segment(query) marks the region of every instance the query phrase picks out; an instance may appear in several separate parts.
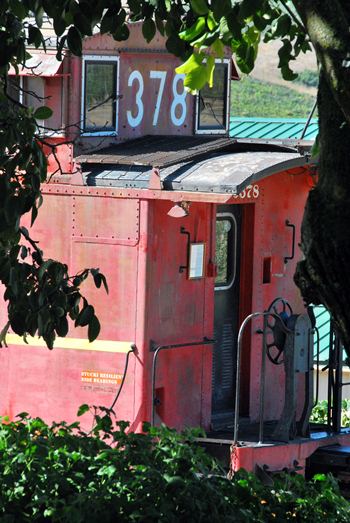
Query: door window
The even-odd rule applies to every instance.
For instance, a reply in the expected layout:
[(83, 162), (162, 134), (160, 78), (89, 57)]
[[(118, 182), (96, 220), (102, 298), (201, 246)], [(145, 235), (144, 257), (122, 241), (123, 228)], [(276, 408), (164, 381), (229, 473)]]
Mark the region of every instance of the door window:
[(215, 285), (216, 289), (225, 289), (230, 287), (234, 283), (236, 272), (236, 258), (237, 236), (237, 227), (235, 217), (228, 213), (224, 213), (219, 215), (218, 214), (216, 225), (216, 255), (217, 275), (215, 281)]

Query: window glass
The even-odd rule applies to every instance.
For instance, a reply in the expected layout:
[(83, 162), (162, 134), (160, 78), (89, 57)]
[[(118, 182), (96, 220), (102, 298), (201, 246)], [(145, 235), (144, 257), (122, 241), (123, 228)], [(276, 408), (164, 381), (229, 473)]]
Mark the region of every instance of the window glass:
[(234, 220), (229, 217), (218, 217), (216, 224), (216, 250), (215, 261), (217, 268), (217, 275), (215, 281), (216, 287), (224, 287), (231, 284), (235, 275), (235, 258), (236, 254), (235, 250), (236, 234), (236, 229)]
[(207, 85), (202, 89), (200, 91), (198, 97), (198, 130), (214, 129), (215, 130), (225, 130), (227, 125), (226, 123), (227, 103), (227, 83), (228, 65), (226, 64), (219, 63), (215, 65), (213, 84), (212, 89)]
[(116, 63), (112, 62), (92, 62), (85, 62), (85, 102), (84, 129), (92, 131), (110, 131), (115, 129), (115, 111), (116, 89)]

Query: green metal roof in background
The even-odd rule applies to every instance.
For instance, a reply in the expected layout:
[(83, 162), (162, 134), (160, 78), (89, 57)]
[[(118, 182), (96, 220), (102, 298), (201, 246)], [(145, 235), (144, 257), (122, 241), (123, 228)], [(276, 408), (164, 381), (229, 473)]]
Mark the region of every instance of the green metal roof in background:
[[(230, 124), (229, 135), (236, 138), (275, 139), (299, 139), (301, 138), (307, 119), (301, 119), (267, 118), (241, 117), (231, 117)], [(306, 140), (314, 140), (318, 132), (318, 120), (314, 117), (310, 122), (303, 137)]]
[[(328, 362), (329, 358), (330, 329), (330, 315), (328, 311), (322, 306), (314, 306), (314, 312), (316, 320), (316, 326), (318, 330), (319, 336), (319, 356), (321, 362)], [(317, 357), (317, 337), (315, 333), (314, 340), (314, 361)]]

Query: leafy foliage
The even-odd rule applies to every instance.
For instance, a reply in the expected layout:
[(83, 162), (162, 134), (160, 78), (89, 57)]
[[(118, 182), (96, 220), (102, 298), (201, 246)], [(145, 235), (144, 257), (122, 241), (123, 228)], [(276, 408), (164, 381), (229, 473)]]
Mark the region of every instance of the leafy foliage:
[(307, 69), (306, 69), (298, 73), (298, 77), (294, 80), (297, 83), (299, 83), (308, 87), (318, 87), (319, 75), (318, 71), (311, 70)]
[[(315, 406), (312, 411), (312, 414), (310, 418), (310, 422), (313, 423), (323, 424), (327, 424), (328, 400), (320, 400)], [(350, 399), (342, 399), (341, 423), (342, 427), (350, 427)]]
[(247, 76), (242, 78), (237, 82), (232, 82), (231, 87), (231, 116), (236, 117), (252, 116), (257, 117), (301, 118), (307, 118), (314, 104), (314, 98), (307, 94), (299, 93), (287, 87), (265, 82)]
[[(4, 419), (0, 424), (0, 521), (8, 523), (17, 522), (47, 522), (92, 523), (102, 520), (106, 522), (166, 522), (209, 521), (214, 523), (247, 522), (257, 523), (294, 521), (299, 522), (348, 522), (350, 514), (350, 504), (340, 496), (335, 480), (320, 474), (308, 483), (299, 475), (281, 475), (275, 478), (273, 486), (266, 487), (253, 475), (242, 470), (235, 475), (232, 481), (226, 478), (217, 464), (199, 447), (193, 444), (195, 437), (200, 436), (200, 431), (186, 431), (180, 434), (166, 427), (153, 428), (146, 424), (143, 434), (128, 433), (128, 424), (124, 422), (114, 423), (110, 410), (94, 409), (96, 424), (91, 434), (83, 433), (78, 422), (69, 425), (63, 421), (49, 426), (40, 419), (32, 419), (24, 412), (15, 423)], [(80, 415), (90, 408), (85, 405), (80, 408)]]
[[(37, 132), (36, 119), (45, 119), (51, 115), (48, 107), (37, 108), (35, 112), (12, 99), (8, 92), (8, 71), (11, 64), (17, 71), (28, 59), (27, 46), (46, 47), (42, 28), (44, 16), (51, 17), (57, 37), (57, 55), (60, 60), (65, 46), (75, 55), (81, 55), (83, 37), (92, 35), (97, 23), (102, 33), (110, 33), (116, 40), (123, 41), (129, 37), (128, 21), (142, 21), (142, 32), (147, 42), (153, 39), (156, 29), (165, 36), (167, 49), (186, 61), (182, 69), (186, 74), (185, 84), (193, 91), (212, 81), (215, 56), (222, 57), (224, 45), (228, 45), (235, 54), (238, 67), (246, 74), (252, 70), (261, 38), (281, 40), (282, 46), (279, 55), (281, 72), (285, 78), (294, 78), (288, 64), (301, 52), (305, 52), (309, 47), (308, 38), (296, 14), (285, 3), (268, 0), (210, 0), (175, 0), (130, 0), (126, 2), (106, 0), (55, 0), (2, 0), (0, 6), (0, 171), (1, 196), (0, 257), (0, 280), (6, 287), (5, 299), (8, 303), (9, 322), (0, 335), (0, 345), (10, 324), (14, 332), (24, 336), (38, 334), (43, 337), (48, 346), (52, 348), (56, 335), (66, 335), (69, 317), (78, 325), (88, 325), (88, 336), (91, 341), (99, 333), (99, 324), (92, 307), (80, 293), (80, 285), (90, 273), (96, 282), (102, 277), (96, 278), (97, 271), (84, 270), (75, 277), (68, 274), (68, 268), (60, 262), (46, 259), (27, 231), (20, 227), (20, 220), (24, 213), (31, 212), (34, 223), (42, 199), (40, 185), (47, 180), (47, 164)], [(27, 241), (21, 244), (21, 238)]]

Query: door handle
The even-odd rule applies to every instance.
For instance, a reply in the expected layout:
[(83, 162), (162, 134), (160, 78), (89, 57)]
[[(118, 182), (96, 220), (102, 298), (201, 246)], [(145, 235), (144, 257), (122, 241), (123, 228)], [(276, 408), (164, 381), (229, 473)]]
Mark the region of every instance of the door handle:
[(285, 221), (285, 225), (288, 227), (292, 228), (292, 240), (291, 255), (289, 256), (285, 256), (284, 258), (284, 262), (287, 263), (288, 263), (288, 261), (293, 259), (295, 255), (295, 234), (296, 228), (294, 224), (292, 224), (288, 219)]

